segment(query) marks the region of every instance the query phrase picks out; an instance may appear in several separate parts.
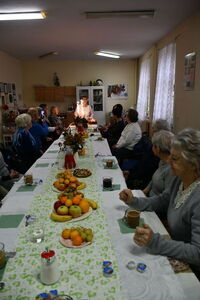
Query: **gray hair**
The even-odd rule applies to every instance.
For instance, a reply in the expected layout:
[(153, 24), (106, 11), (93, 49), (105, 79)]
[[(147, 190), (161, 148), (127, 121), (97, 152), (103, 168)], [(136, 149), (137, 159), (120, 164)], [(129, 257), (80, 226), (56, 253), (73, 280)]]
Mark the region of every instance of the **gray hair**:
[(170, 131), (170, 127), (167, 121), (163, 119), (158, 119), (153, 123), (152, 128), (154, 132), (157, 132), (161, 130)]
[(174, 136), (174, 134), (172, 132), (164, 130), (160, 130), (153, 135), (152, 140), (152, 144), (155, 146), (159, 147), (161, 152), (163, 153), (170, 154), (172, 140)]
[(185, 160), (192, 164), (196, 166), (198, 174), (200, 174), (200, 131), (198, 130), (193, 129), (189, 128), (186, 128), (177, 134), (172, 142), (172, 147), (180, 150), (182, 155)]
[(29, 114), (23, 113), (16, 117), (15, 122), (17, 127), (20, 128), (25, 128), (31, 124), (31, 116)]

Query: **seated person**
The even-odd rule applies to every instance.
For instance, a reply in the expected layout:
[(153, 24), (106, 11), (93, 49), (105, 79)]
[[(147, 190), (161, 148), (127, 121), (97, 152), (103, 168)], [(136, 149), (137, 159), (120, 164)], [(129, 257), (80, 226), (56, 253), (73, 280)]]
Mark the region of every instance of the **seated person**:
[(123, 108), (121, 104), (117, 104), (113, 106), (112, 113), (111, 122), (106, 126), (102, 126), (100, 127), (100, 131), (103, 137), (107, 138), (110, 148), (111, 147), (118, 142), (118, 141), (125, 126), (124, 122), (122, 118), (122, 112)]
[(13, 136), (13, 142), (12, 140), (13, 147), (21, 159), (21, 166), (20, 173), (24, 174), (41, 155), (41, 154), (38, 150), (37, 144), (34, 138), (30, 132), (29, 130), (32, 126), (31, 120), (31, 116), (28, 114), (20, 114), (20, 115), (16, 117), (15, 122), (18, 129), (15, 132)]
[(124, 158), (126, 158), (131, 155), (132, 152), (134, 147), (139, 141), (141, 139), (142, 135), (141, 129), (138, 123), (138, 114), (136, 110), (134, 109), (129, 109), (126, 116), (127, 125), (126, 126), (122, 132), (120, 137), (118, 141), (115, 145), (112, 146), (112, 152), (114, 156), (116, 156), (119, 161)]
[[(139, 161), (139, 162), (135, 167), (128, 171), (123, 171), (126, 181), (127, 187), (131, 189), (141, 189), (141, 190), (145, 189), (148, 184), (151, 180), (152, 177), (154, 173), (158, 167), (159, 162), (159, 158), (155, 155), (152, 149), (152, 145), (149, 144), (142, 156), (142, 157)], [(166, 120), (160, 119), (159, 119), (154, 122), (152, 127), (153, 129), (153, 133), (157, 132), (163, 129), (164, 130), (169, 130), (169, 126)]]
[(52, 106), (50, 109), (50, 114), (48, 118), (49, 122), (50, 122), (50, 126), (52, 126), (56, 127), (60, 130), (64, 129), (63, 128), (62, 122), (60, 118), (59, 116), (58, 118), (59, 111), (57, 106)]
[(149, 253), (161, 255), (177, 259), (189, 263), (198, 277), (200, 274), (200, 203), (199, 199), (200, 189), (200, 131), (191, 129), (185, 129), (177, 134), (172, 143), (170, 161), (171, 170), (174, 176), (177, 176), (169, 188), (159, 195), (147, 198), (135, 198), (131, 190), (126, 189), (120, 192), (120, 199), (132, 208), (142, 211), (152, 211), (159, 210), (167, 213), (167, 217), (169, 226), (169, 232), (172, 239), (168, 239), (158, 233), (154, 233), (150, 227), (145, 223), (142, 228), (137, 228), (134, 236), (134, 240), (137, 245), (141, 247), (145, 247)]
[[(4, 160), (2, 153), (0, 151), (0, 185), (5, 189), (8, 191), (11, 189), (15, 181), (19, 180), (20, 176), (20, 175), (17, 171), (11, 170), (9, 170), (7, 165)], [(3, 194), (7, 193), (2, 189)]]
[(95, 122), (95, 120), (93, 116), (93, 112), (91, 107), (88, 103), (88, 101), (87, 97), (82, 97), (80, 101), (80, 104), (77, 104), (76, 110), (75, 110), (74, 114), (75, 118), (85, 119), (89, 122)]
[(45, 126), (44, 123), (41, 122), (40, 124), (38, 123), (39, 117), (38, 108), (29, 108), (28, 113), (31, 117), (32, 119), (32, 126), (29, 130), (32, 135), (35, 139), (37, 147), (37, 150), (41, 152), (42, 154), (42, 138), (47, 137), (48, 133), (48, 127)]
[(152, 179), (148, 185), (143, 191), (145, 195), (149, 196), (153, 196), (161, 194), (171, 183), (174, 179), (175, 177), (172, 175), (171, 170), (169, 163), (170, 152), (171, 144), (172, 139), (174, 135), (170, 131), (160, 130), (160, 131), (154, 134), (152, 138), (152, 149), (155, 155), (160, 158), (159, 166), (158, 168), (153, 175)]

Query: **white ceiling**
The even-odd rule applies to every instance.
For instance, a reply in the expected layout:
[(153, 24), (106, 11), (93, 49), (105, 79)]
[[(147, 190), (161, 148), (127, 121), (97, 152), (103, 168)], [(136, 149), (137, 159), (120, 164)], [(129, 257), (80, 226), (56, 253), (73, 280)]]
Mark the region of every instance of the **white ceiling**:
[[(136, 58), (143, 54), (156, 42), (168, 33), (178, 24), (193, 14), (200, 11), (200, 0), (98, 0), (31, 0), (0, 0), (0, 11), (5, 12), (8, 10), (18, 11), (23, 10), (42, 10), (47, 12), (47, 18), (44, 20), (20, 21), (4, 21), (0, 22), (0, 49), (21, 60), (36, 60), (39, 56), (52, 51), (58, 51), (58, 56), (52, 55), (43, 59), (48, 60), (87, 59), (102, 59), (93, 54), (94, 51), (101, 50), (118, 53), (124, 58)], [(134, 10), (139, 10), (142, 9), (155, 9), (156, 13), (154, 18), (132, 18), (98, 19), (86, 19), (84, 12), (89, 11)]]

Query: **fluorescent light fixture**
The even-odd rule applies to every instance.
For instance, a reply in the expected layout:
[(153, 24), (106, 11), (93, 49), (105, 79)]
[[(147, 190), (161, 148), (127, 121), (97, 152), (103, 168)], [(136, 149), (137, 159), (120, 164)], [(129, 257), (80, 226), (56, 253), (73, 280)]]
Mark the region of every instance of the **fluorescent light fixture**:
[(5, 13), (0, 12), (0, 21), (13, 20), (21, 20), (38, 19), (42, 19), (46, 18), (46, 16), (45, 12), (35, 11), (31, 12), (3, 12)]
[(189, 57), (195, 55), (195, 52), (191, 52), (193, 53), (190, 53), (186, 55), (185, 56), (185, 57)]
[(101, 11), (85, 12), (86, 18), (90, 19), (107, 18), (124, 18), (141, 17), (143, 18), (154, 17), (155, 13), (155, 10), (153, 9), (149, 9), (147, 10), (139, 10), (121, 11)]
[(101, 51), (96, 51), (98, 52), (95, 52), (96, 55), (108, 57), (113, 58), (120, 58), (120, 55), (115, 54), (111, 53), (109, 53)]

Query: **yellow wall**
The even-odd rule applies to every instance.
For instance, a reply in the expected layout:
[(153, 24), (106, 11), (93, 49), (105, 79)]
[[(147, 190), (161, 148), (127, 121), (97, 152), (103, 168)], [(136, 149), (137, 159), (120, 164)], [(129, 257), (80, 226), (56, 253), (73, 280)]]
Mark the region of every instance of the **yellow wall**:
[[(16, 90), (19, 104), (21, 104), (22, 90), (22, 77), (21, 62), (15, 58), (1, 51), (0, 52), (0, 82), (7, 83), (15, 83), (16, 85)], [(2, 126), (0, 126), (0, 140), (2, 140)], [(0, 111), (0, 124), (2, 124), (2, 115)]]
[[(123, 83), (128, 84), (128, 100), (112, 100), (106, 99), (106, 112), (111, 111), (113, 105), (120, 103), (126, 108), (128, 108), (135, 105), (136, 99), (135, 94), (136, 96), (136, 60), (109, 60), (89, 61), (82, 60), (78, 61), (55, 61), (51, 62), (47, 61), (31, 61), (22, 63), (23, 69), (23, 95), (24, 103), (28, 106), (33, 105), (37, 105), (40, 103), (35, 102), (34, 93), (34, 85), (39, 85), (52, 86), (53, 73), (56, 72), (59, 77), (61, 86), (74, 86), (79, 85), (82, 80), (82, 85), (88, 85), (90, 81), (94, 81), (99, 78), (102, 79), (105, 87), (107, 90), (107, 85)], [(66, 103), (58, 102), (57, 104), (61, 112), (66, 112)], [(49, 106), (56, 104), (51, 102)]]
[[(156, 78), (156, 72), (157, 54), (160, 49), (176, 39), (176, 66), (175, 89), (175, 96), (174, 119), (174, 127), (175, 133), (186, 127), (191, 127), (195, 128), (200, 129), (200, 119), (199, 115), (200, 109), (200, 34), (199, 36), (200, 28), (200, 14), (197, 14), (187, 20), (181, 24), (175, 29), (150, 49), (145, 55), (140, 58), (140, 62), (149, 55), (152, 57), (153, 61), (152, 67), (151, 90), (151, 118), (152, 116), (154, 99), (154, 95)], [(195, 83), (195, 88), (191, 91), (185, 91), (183, 86), (184, 84), (184, 56), (192, 52), (196, 52), (196, 62)]]

